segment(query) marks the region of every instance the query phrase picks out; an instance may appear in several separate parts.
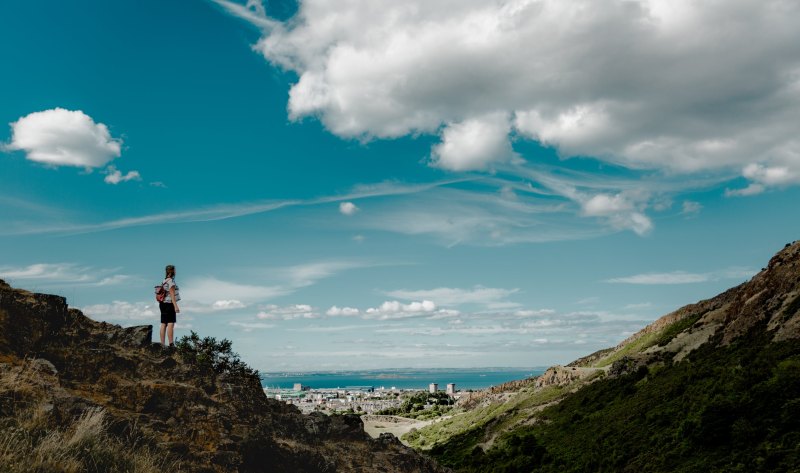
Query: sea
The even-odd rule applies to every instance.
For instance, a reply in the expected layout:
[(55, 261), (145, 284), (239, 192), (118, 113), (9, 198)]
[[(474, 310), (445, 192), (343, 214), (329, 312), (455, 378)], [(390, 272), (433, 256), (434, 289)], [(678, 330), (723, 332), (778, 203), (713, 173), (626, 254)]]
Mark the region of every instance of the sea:
[(457, 390), (481, 390), (510, 381), (525, 379), (542, 374), (546, 368), (538, 367), (535, 368), (475, 368), (461, 369), (457, 368), (445, 369), (405, 369), (305, 372), (289, 372), (261, 373), (262, 384), (263, 388), (280, 389), (291, 389), (297, 383), (316, 389), (328, 389), (354, 387), (394, 388), (404, 390), (427, 390), (431, 383), (437, 383), (440, 390), (444, 390), (447, 384), (454, 383)]

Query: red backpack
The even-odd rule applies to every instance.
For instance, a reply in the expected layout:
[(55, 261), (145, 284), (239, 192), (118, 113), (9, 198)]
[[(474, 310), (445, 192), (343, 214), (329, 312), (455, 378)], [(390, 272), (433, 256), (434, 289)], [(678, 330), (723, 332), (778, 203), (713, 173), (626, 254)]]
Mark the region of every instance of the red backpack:
[(154, 289), (155, 289), (155, 295), (156, 301), (161, 302), (163, 302), (168, 294), (165, 288), (163, 283), (160, 285), (156, 285)]

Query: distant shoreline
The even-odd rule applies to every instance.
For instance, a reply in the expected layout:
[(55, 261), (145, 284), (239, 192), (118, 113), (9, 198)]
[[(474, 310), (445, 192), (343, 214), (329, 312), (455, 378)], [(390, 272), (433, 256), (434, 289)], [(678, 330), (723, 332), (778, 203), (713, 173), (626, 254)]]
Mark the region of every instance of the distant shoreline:
[(372, 386), (376, 388), (407, 390), (429, 389), (430, 384), (437, 384), (439, 390), (444, 390), (448, 384), (453, 383), (458, 390), (477, 390), (484, 389), (511, 381), (529, 378), (540, 374), (545, 371), (545, 367), (506, 368), (489, 367), (491, 368), (460, 368), (404, 369), (352, 370), (299, 372), (295, 371), (260, 373), (263, 387), (290, 389), (296, 384), (316, 389), (330, 389), (360, 386)]

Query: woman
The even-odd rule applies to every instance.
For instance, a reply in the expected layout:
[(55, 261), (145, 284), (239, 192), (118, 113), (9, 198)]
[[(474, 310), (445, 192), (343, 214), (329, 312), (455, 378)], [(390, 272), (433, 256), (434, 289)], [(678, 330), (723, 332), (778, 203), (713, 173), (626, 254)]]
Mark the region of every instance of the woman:
[(165, 269), (165, 278), (162, 284), (167, 293), (163, 302), (159, 303), (161, 317), (160, 340), (162, 347), (165, 345), (165, 332), (169, 341), (169, 347), (174, 347), (174, 325), (176, 322), (176, 314), (181, 311), (177, 303), (180, 299), (179, 289), (175, 282), (175, 267), (172, 265), (167, 265)]

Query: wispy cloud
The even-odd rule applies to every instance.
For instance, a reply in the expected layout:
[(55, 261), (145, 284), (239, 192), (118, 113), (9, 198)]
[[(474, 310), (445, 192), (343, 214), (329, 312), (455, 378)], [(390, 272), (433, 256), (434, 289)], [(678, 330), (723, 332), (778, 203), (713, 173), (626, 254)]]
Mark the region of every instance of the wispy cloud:
[(129, 302), (116, 300), (108, 304), (99, 304), (89, 305), (82, 308), (83, 313), (98, 320), (115, 321), (129, 321), (156, 320), (159, 310), (154, 304), (142, 302)]
[(608, 283), (618, 283), (648, 285), (663, 285), (690, 284), (701, 283), (726, 279), (745, 279), (754, 275), (756, 271), (746, 268), (729, 268), (731, 269), (702, 273), (695, 273), (683, 271), (676, 271), (660, 273), (644, 273), (630, 276), (613, 278), (604, 281)]
[(474, 179), (472, 178), (463, 178), (422, 184), (403, 184), (391, 182), (357, 186), (348, 194), (305, 199), (264, 201), (252, 203), (224, 204), (195, 209), (159, 213), (135, 217), (122, 218), (98, 223), (73, 223), (54, 225), (40, 225), (16, 226), (0, 230), (0, 235), (51, 234), (75, 234), (99, 232), (131, 227), (165, 224), (217, 221), (270, 212), (286, 208), (300, 206), (314, 206), (361, 199), (419, 193), (431, 189)]
[(246, 332), (250, 332), (254, 330), (258, 330), (272, 328), (274, 327), (274, 324), (270, 324), (257, 322), (252, 322), (230, 321), (229, 325), (242, 328)]
[(396, 298), (406, 300), (433, 300), (440, 304), (447, 306), (454, 306), (464, 304), (482, 304), (486, 305), (499, 303), (520, 290), (517, 288), (509, 289), (485, 287), (477, 285), (470, 289), (441, 287), (432, 289), (412, 290), (399, 289), (384, 292), (385, 295)]
[(120, 284), (130, 281), (133, 277), (123, 274), (115, 274), (119, 269), (108, 269), (85, 266), (74, 263), (37, 263), (26, 266), (0, 266), (0, 277), (13, 281), (17, 281), (25, 283), (32, 282), (43, 286), (58, 285), (107, 286)]

